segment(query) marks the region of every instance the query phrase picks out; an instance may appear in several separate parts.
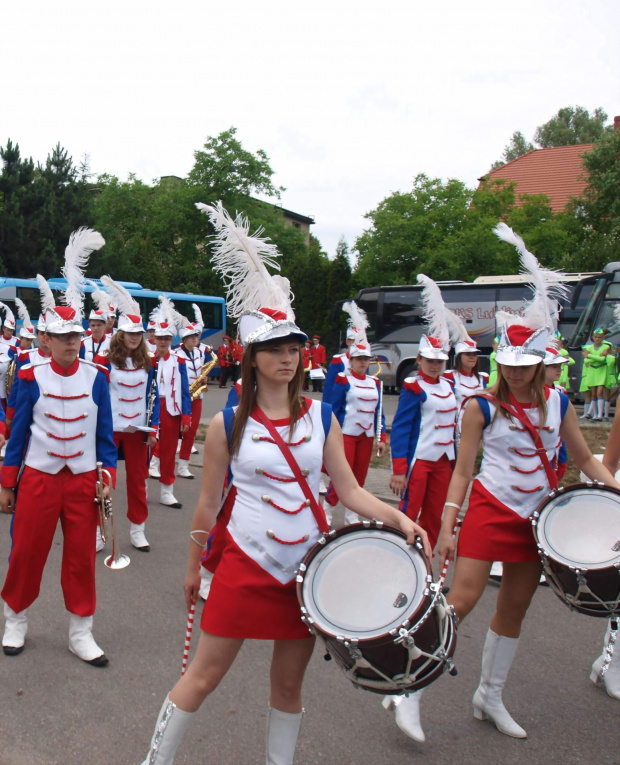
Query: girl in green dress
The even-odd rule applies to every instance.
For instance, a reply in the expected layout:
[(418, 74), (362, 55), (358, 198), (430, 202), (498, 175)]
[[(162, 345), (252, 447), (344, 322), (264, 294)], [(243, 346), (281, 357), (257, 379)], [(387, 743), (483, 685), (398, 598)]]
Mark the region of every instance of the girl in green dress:
[(602, 421), (604, 412), (604, 396), (607, 379), (607, 357), (610, 352), (610, 345), (604, 342), (605, 334), (603, 328), (597, 328), (592, 335), (592, 343), (584, 347), (584, 364), (587, 368), (586, 381), (592, 400), (589, 413), (591, 419), (595, 421)]

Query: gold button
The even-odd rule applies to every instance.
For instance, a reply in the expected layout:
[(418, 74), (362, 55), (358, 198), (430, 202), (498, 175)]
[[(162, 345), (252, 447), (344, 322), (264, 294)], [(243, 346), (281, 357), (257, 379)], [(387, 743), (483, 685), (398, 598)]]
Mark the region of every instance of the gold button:
[(264, 494), (261, 496), (261, 500), (266, 503), (269, 503), (270, 501), (270, 496), (266, 494)]
[(306, 499), (305, 503), (306, 507), (309, 507), (311, 504), (310, 500), (308, 499)]
[(252, 435), (252, 440), (255, 441), (255, 442), (260, 440), (260, 438), (259, 434), (256, 433)]
[(267, 530), (266, 533), (267, 536), (272, 539), (275, 537), (275, 533), (271, 530)]
[(259, 467), (255, 468), (255, 473), (259, 475), (262, 475), (263, 473), (263, 469)]
[(311, 440), (311, 434), (306, 434), (304, 438), (305, 441), (308, 442)]
[(301, 472), (304, 477), (308, 476), (310, 471), (308, 470), (310, 469), (303, 469)]

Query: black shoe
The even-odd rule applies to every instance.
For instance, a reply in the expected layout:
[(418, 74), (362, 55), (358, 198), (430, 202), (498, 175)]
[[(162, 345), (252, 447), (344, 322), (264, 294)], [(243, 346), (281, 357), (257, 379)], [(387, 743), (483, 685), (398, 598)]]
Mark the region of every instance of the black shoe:
[(18, 647), (8, 646), (3, 646), (3, 651), (6, 656), (16, 656), (20, 654), (24, 649), (24, 645)]
[(150, 546), (148, 545), (140, 547), (135, 546), (137, 545), (132, 545), (136, 550), (147, 553), (150, 552)]
[(177, 509), (181, 509), (182, 507), (182, 503), (178, 502), (171, 504), (167, 504), (160, 501), (160, 505), (161, 505), (168, 508)]
[(106, 667), (109, 663), (109, 659), (103, 654), (91, 660), (82, 660), (94, 667)]

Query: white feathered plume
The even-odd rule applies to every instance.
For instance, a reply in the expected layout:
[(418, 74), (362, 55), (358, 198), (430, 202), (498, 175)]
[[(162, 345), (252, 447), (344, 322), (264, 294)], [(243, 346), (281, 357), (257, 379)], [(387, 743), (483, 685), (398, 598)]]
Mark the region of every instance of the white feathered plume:
[(438, 339), (444, 348), (448, 345), (450, 335), (448, 327), (447, 310), (439, 288), (435, 282), (424, 274), (418, 274), (417, 282), (423, 286), (422, 295), (422, 301), (425, 320), (428, 326), (427, 331), (427, 335)]
[(369, 327), (369, 322), (365, 311), (358, 306), (354, 301), (347, 301), (342, 306), (342, 310), (350, 316), (347, 322), (349, 328), (355, 332), (355, 343), (358, 344), (367, 342), (366, 334), (365, 330)]
[(105, 275), (101, 277), (101, 282), (104, 286), (106, 291), (103, 293), (105, 297), (105, 308), (101, 309), (106, 311), (112, 299), (116, 308), (124, 315), (134, 315), (139, 316), (141, 315), (139, 303), (131, 295), (126, 288), (115, 281), (109, 276)]
[(471, 342), (472, 340), (468, 333), (463, 320), (455, 313), (451, 310), (446, 308), (446, 316), (451, 344), (454, 348), (458, 342)]
[(175, 310), (173, 302), (167, 296), (159, 295), (158, 298), (160, 302), (159, 308), (160, 312), (158, 321), (167, 322), (171, 330), (176, 334), (177, 326), (177, 318), (178, 312)]
[(149, 315), (149, 322), (159, 322), (164, 320), (162, 317), (162, 307), (160, 303), (153, 308)]
[(33, 328), (29, 313), (26, 306), (21, 299), (16, 297), (15, 302), (18, 312), (18, 317), (22, 320), (24, 328), (32, 330)]
[(91, 294), (91, 297), (96, 307), (97, 311), (107, 312), (109, 307), (109, 295), (103, 289), (92, 280), (87, 280), (89, 285), (94, 288)]
[(212, 261), (214, 270), (222, 275), (227, 291), (227, 301), (228, 314), (234, 318), (239, 318), (242, 314), (265, 307), (285, 312), (289, 319), (294, 320), (294, 314), (291, 307), (290, 283), (284, 278), (270, 275), (267, 266), (280, 270), (277, 260), (279, 256), (276, 246), (261, 237), (262, 229), (257, 230), (253, 236), (249, 234), (250, 225), (248, 219), (239, 213), (234, 221), (219, 201), (216, 208), (202, 203), (196, 203), (197, 209), (207, 214), (216, 231)]
[(522, 238), (504, 223), (500, 221), (494, 229), (494, 233), (501, 239), (515, 246), (520, 256), (521, 271), (530, 277), (530, 286), (534, 293), (533, 297), (525, 306), (522, 316), (500, 312), (495, 316), (498, 323), (512, 324), (521, 320), (533, 330), (547, 325), (552, 331), (556, 329), (559, 312), (559, 301), (568, 295), (568, 287), (565, 283), (566, 276), (561, 272), (542, 267), (535, 256), (528, 251)]
[(195, 303), (193, 303), (192, 306), (194, 312), (195, 322), (197, 324), (203, 327), (204, 327), (204, 322), (199, 306)]
[(41, 307), (44, 317), (48, 310), (53, 309), (56, 304), (54, 295), (45, 278), (41, 275), (37, 273), (36, 278), (40, 293)]
[(83, 306), (84, 271), (87, 265), (90, 254), (104, 246), (105, 241), (102, 235), (93, 229), (82, 227), (70, 235), (69, 243), (65, 250), (65, 263), (60, 272), (67, 281), (67, 287), (64, 292), (64, 301), (66, 305), (75, 309), (77, 313), (81, 314)]
[(6, 314), (5, 317), (5, 321), (8, 320), (12, 321), (14, 324), (15, 320), (15, 317), (13, 312), (9, 306), (2, 302), (0, 302), (0, 308), (4, 309)]

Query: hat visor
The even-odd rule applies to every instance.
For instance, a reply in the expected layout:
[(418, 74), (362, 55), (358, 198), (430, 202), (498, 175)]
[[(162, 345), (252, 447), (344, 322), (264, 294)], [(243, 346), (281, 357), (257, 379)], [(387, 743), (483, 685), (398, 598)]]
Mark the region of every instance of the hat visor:
[(308, 340), (308, 336), (292, 324), (287, 325), (277, 326), (267, 332), (261, 335), (252, 343), (242, 342), (245, 347), (251, 344), (260, 344), (289, 337), (293, 340), (297, 340), (303, 344)]
[(118, 327), (117, 330), (127, 333), (132, 333), (141, 334), (145, 332), (144, 328), (140, 325), (135, 325), (126, 325)]
[(52, 322), (52, 323), (47, 324), (45, 331), (49, 334), (56, 335), (62, 334), (77, 333), (84, 334), (85, 330), (81, 324), (70, 323), (70, 324)]
[(568, 359), (564, 357), (556, 358), (554, 357), (553, 359), (549, 361), (545, 360), (544, 362), (546, 367), (547, 366), (562, 365), (568, 363)]
[(544, 361), (542, 357), (534, 354), (522, 353), (517, 353), (506, 350), (497, 350), (495, 361), (499, 364), (515, 367), (520, 366), (530, 366), (538, 364)]
[(447, 353), (439, 349), (426, 348), (428, 349), (419, 350), (418, 354), (424, 358), (431, 360), (447, 361), (449, 357)]

